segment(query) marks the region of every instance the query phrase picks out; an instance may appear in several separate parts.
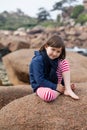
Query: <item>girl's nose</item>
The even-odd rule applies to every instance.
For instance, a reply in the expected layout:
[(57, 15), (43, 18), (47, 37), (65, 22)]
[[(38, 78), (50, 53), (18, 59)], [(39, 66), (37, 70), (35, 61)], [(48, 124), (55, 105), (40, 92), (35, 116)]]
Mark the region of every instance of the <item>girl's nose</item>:
[(55, 52), (52, 54), (55, 56), (57, 56), (57, 53)]

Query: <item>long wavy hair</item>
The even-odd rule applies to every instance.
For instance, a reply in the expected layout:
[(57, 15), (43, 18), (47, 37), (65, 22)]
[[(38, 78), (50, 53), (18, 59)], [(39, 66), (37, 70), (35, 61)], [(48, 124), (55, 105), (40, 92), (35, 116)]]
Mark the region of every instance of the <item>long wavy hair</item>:
[(54, 35), (52, 36), (43, 44), (39, 50), (40, 51), (46, 50), (45, 49), (45, 47), (46, 45), (52, 47), (58, 48), (62, 48), (62, 51), (59, 57), (57, 58), (60, 59), (65, 59), (66, 55), (65, 46), (63, 41), (61, 37), (57, 35)]

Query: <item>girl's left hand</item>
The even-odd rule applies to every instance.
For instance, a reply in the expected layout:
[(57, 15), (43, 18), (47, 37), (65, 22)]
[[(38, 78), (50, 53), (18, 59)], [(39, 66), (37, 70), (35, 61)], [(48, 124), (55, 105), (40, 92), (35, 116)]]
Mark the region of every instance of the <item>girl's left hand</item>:
[(61, 92), (59, 93), (64, 93), (65, 88), (62, 84), (58, 84), (57, 87), (57, 91)]

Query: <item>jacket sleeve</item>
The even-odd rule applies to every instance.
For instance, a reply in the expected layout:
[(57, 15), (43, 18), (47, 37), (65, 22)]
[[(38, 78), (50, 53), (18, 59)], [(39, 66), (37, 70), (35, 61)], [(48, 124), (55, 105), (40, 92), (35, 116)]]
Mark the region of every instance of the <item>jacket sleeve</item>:
[(51, 89), (56, 90), (57, 86), (57, 84), (55, 84), (45, 78), (44, 73), (44, 66), (42, 58), (40, 58), (42, 57), (38, 58), (38, 60), (34, 60), (32, 64), (32, 67), (35, 81), (36, 81), (39, 86), (51, 88)]

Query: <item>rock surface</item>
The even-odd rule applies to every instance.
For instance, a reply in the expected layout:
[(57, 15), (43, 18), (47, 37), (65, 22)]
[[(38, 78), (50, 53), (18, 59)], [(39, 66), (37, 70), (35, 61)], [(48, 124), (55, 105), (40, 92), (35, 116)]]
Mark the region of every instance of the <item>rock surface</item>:
[(8, 104), (9, 103), (14, 100), (22, 97), (30, 94), (33, 92), (30, 86), (28, 85), (19, 85), (17, 86), (10, 86), (8, 87), (4, 86), (0, 86), (0, 109), (4, 106)]
[[(87, 48), (87, 27), (86, 25), (82, 26), (77, 26), (73, 25), (73, 26), (68, 25), (66, 26), (62, 26), (54, 28), (41, 28), (43, 27), (39, 28), (37, 25), (36, 27), (31, 29), (28, 31), (29, 30), (21, 31), (23, 30), (17, 31), (7, 31), (9, 32), (7, 36), (6, 33), (7, 32), (3, 30), (1, 31), (0, 32), (0, 48), (4, 47), (8, 47), (11, 51), (15, 51), (16, 49), (29, 48), (39, 48), (45, 41), (48, 37), (54, 35), (52, 34), (57, 34), (61, 36), (63, 38), (64, 42), (66, 45), (66, 47), (73, 47), (77, 46), (81, 48)], [(11, 43), (10, 45), (8, 44)], [(23, 43), (25, 44), (22, 44)]]
[(23, 84), (27, 83), (25, 84), (29, 84), (29, 63), (31, 59), (33, 54), (33, 50), (31, 49), (22, 49), (17, 51), (16, 51), (10, 54), (5, 56), (4, 58), (3, 56), (3, 63), (6, 69), (8, 76), (8, 77), (10, 81), (13, 85)]
[(80, 83), (78, 84), (77, 85), (77, 89), (74, 91), (79, 95), (80, 99), (81, 100), (76, 101), (72, 99), (69, 97), (62, 95), (58, 97), (55, 101), (48, 103), (43, 101), (35, 94), (31, 94), (22, 98), (13, 101), (4, 107), (0, 110), (0, 130), (87, 130), (87, 90), (87, 83)]

